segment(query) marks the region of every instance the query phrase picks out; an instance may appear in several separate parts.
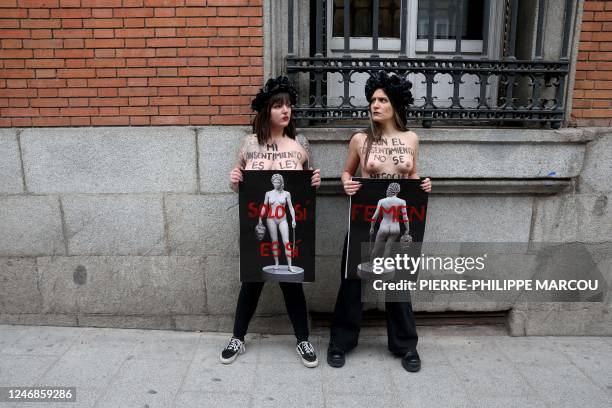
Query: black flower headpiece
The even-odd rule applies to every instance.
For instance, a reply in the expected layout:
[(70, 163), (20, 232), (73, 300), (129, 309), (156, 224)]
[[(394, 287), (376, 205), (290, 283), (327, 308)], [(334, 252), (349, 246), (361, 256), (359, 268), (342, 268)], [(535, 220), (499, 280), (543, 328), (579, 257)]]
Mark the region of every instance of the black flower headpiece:
[(288, 93), (292, 105), (297, 104), (297, 91), (287, 76), (279, 76), (276, 78), (272, 78), (267, 81), (263, 88), (262, 87), (256, 96), (252, 101), (251, 108), (257, 112), (261, 111), (272, 96), (279, 93)]
[(365, 93), (367, 101), (370, 102), (373, 94), (377, 89), (381, 89), (385, 91), (396, 111), (398, 110), (403, 111), (414, 102), (410, 89), (412, 88), (412, 83), (402, 76), (394, 74), (389, 74), (384, 71), (380, 71), (369, 78), (365, 86)]

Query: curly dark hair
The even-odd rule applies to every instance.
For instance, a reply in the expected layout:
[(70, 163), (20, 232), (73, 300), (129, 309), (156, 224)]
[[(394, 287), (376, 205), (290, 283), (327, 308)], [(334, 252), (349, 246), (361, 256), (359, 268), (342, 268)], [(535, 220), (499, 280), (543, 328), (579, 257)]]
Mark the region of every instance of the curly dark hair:
[(272, 96), (279, 93), (288, 93), (291, 104), (294, 105), (297, 103), (297, 92), (294, 86), (291, 82), (288, 77), (282, 75), (275, 78), (270, 78), (266, 83), (259, 91), (251, 103), (251, 108), (255, 111), (260, 112), (267, 104)]
[(366, 83), (365, 90), (366, 99), (370, 104), (372, 96), (377, 89), (382, 89), (387, 95), (394, 109), (399, 115), (404, 125), (406, 122), (406, 114), (408, 106), (414, 103), (411, 91), (412, 84), (408, 79), (396, 74), (390, 74), (384, 71), (379, 71), (370, 77)]

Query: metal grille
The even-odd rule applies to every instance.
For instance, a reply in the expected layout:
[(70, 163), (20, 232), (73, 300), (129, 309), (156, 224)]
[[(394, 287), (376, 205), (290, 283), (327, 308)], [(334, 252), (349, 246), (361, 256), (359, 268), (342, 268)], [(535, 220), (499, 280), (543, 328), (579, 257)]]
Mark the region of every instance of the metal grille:
[[(421, 58), (408, 58), (407, 53), (407, 39), (406, 24), (401, 24), (398, 53), (393, 56), (380, 56), (377, 16), (379, 0), (372, 1), (371, 47), (367, 57), (355, 55), (351, 48), (350, 0), (343, 0), (343, 55), (327, 56), (324, 47), (326, 40), (325, 0), (312, 0), (314, 21), (313, 53), (309, 56), (294, 55), (293, 20), (294, 0), (289, 0), (289, 35), (287, 59), (287, 71), (294, 80), (310, 82), (310, 95), (294, 108), (296, 115), (307, 126), (350, 126), (356, 120), (368, 118), (367, 105), (355, 104), (349, 88), (356, 75), (370, 74), (380, 70), (390, 71), (402, 75), (420, 78), (424, 92), (408, 110), (408, 121), (419, 123), (428, 128), (434, 124), (526, 126), (537, 124), (557, 128), (561, 126), (564, 114), (564, 89), (569, 71), (568, 48), (574, 1), (565, 0), (563, 34), (559, 60), (543, 60), (544, 14), (547, 0), (523, 3), (523, 7), (535, 7), (535, 39), (532, 60), (517, 60), (516, 56), (519, 6), (519, 0), (508, 0), (504, 20), (504, 28), (500, 46), (503, 51), (503, 58), (487, 59), (487, 50), (490, 45), (489, 34), (490, 0), (483, 0), (482, 54), (477, 57), (462, 49), (463, 22), (467, 8), (467, 0), (448, 0), (454, 31), (454, 50), (444, 55), (428, 55), (434, 53), (434, 1), (428, 1), (427, 55)], [(471, 91), (477, 93), (471, 106), (465, 103), (464, 86), (466, 75), (475, 80)], [(433, 90), (442, 78), (450, 96), (445, 100), (436, 99)], [(327, 94), (331, 73), (337, 82), (337, 88), (343, 92), (333, 99)], [(401, 19), (407, 18), (409, 0), (401, 0)]]

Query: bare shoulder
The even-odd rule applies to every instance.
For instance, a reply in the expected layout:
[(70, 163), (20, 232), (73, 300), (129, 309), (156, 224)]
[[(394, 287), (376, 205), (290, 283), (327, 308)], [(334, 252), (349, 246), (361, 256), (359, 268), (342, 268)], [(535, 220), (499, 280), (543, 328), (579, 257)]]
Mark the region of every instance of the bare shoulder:
[(403, 131), (403, 136), (409, 139), (409, 140), (413, 140), (418, 142), (419, 138), (417, 134), (413, 131), (412, 130), (408, 130), (404, 132)]
[(295, 142), (308, 154), (310, 154), (310, 145), (308, 140), (304, 135), (300, 134), (298, 134), (297, 136), (296, 134)]
[(350, 141), (349, 146), (361, 148), (359, 147), (363, 146), (363, 145), (367, 138), (367, 136), (363, 131), (359, 131), (352, 134)]

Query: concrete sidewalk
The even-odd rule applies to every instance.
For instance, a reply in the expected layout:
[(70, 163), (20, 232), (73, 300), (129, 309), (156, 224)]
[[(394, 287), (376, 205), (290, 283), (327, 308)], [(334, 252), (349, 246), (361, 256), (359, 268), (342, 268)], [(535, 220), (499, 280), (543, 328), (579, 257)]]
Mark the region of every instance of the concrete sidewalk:
[(509, 337), (501, 327), (419, 327), (419, 350), (424, 368), (418, 373), (408, 373), (402, 369), (399, 359), (386, 351), (386, 337), (377, 329), (366, 329), (357, 349), (348, 355), (345, 367), (338, 369), (330, 368), (325, 361), (328, 333), (320, 331), (310, 338), (317, 349), (320, 363), (318, 368), (308, 369), (302, 366), (295, 351), (293, 336), (273, 335), (248, 335), (247, 352), (230, 366), (219, 364), (219, 355), (229, 338), (229, 334), (123, 329), (0, 325), (0, 386), (77, 386), (77, 403), (0, 403), (4, 407), (173, 407), (459, 407), (612, 407), (612, 338), (594, 337)]

